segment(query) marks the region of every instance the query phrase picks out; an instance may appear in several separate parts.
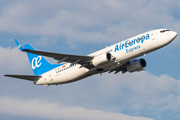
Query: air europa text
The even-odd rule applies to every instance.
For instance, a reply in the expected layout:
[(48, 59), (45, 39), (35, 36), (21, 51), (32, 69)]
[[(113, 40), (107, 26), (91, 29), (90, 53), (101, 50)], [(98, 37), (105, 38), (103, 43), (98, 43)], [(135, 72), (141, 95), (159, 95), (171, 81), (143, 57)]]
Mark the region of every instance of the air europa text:
[(122, 43), (122, 41), (118, 46), (118, 43), (115, 47), (115, 51), (114, 52), (121, 50), (125, 48), (131, 47), (132, 46), (136, 44), (136, 43), (140, 43), (143, 44), (144, 42), (144, 40), (148, 40), (149, 38), (149, 34), (145, 34), (147, 35), (142, 35), (142, 36), (132, 40), (126, 40), (126, 41)]

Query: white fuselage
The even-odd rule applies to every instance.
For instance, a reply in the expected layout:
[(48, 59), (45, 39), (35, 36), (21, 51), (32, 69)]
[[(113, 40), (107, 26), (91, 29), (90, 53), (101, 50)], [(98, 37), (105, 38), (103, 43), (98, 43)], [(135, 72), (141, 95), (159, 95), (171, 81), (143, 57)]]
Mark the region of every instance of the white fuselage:
[[(97, 56), (104, 53), (110, 53), (112, 56), (112, 60), (105, 64), (102, 64), (91, 69), (86, 69), (88, 68), (83, 67), (82, 68), (80, 64), (77, 64), (71, 65), (71, 63), (68, 63), (43, 74), (41, 79), (37, 80), (39, 81), (33, 82), (37, 85), (51, 85), (56, 84), (54, 85), (66, 83), (73, 82), (92, 75), (105, 72), (115, 68), (133, 59), (151, 52), (163, 47), (172, 42), (177, 35), (177, 33), (173, 31), (169, 31), (165, 29), (156, 29), (158, 30), (153, 30), (133, 37), (118, 43), (110, 46), (98, 51), (88, 55), (89, 56)], [(97, 71), (98, 67), (99, 68), (103, 69), (103, 71)]]

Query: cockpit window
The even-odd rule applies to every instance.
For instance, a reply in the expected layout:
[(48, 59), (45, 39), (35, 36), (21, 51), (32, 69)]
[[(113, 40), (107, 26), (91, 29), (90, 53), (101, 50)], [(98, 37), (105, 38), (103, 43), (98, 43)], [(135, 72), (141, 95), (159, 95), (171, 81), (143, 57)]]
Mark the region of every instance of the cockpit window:
[(171, 31), (169, 30), (163, 30), (159, 32), (162, 33), (163, 33), (167, 31)]

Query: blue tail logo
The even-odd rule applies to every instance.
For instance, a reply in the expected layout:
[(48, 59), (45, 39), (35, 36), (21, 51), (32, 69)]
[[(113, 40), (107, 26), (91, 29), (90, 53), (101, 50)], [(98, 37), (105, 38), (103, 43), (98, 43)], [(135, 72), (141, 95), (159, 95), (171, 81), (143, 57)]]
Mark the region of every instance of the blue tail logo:
[(42, 62), (41, 63), (42, 56), (38, 56), (36, 59), (36, 57), (32, 59), (32, 63), (31, 61), (32, 65), (32, 69), (35, 69), (41, 66)]
[(23, 47), (21, 44), (20, 45), (16, 39), (15, 41), (17, 45), (20, 50), (27, 53), (28, 58), (31, 66), (34, 73), (34, 75), (41, 75), (53, 69), (63, 65), (64, 64), (52, 64), (47, 61), (43, 56), (31, 53), (26, 52), (28, 50), (28, 49), (33, 50), (35, 50), (31, 44), (28, 44)]

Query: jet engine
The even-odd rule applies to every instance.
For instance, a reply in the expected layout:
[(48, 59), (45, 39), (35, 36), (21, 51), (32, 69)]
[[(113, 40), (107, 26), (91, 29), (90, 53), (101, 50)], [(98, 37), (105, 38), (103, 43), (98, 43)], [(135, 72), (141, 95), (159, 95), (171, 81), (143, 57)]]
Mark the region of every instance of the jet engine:
[(99, 66), (97, 65), (103, 64), (111, 60), (112, 56), (110, 53), (105, 53), (101, 54), (97, 56), (94, 57), (90, 64), (94, 66)]
[(146, 68), (146, 61), (143, 59), (137, 59), (130, 61), (130, 64), (126, 67), (128, 72), (142, 71), (145, 66)]

